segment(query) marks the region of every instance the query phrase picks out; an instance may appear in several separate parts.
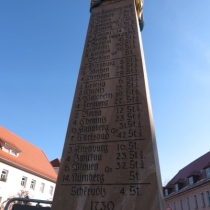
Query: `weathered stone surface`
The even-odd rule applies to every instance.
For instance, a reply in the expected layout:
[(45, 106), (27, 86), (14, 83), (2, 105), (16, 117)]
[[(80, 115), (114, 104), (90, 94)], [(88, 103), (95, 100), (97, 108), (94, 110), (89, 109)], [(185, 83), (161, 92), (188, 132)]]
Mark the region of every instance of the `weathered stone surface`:
[(135, 7), (134, 0), (122, 0), (118, 1), (105, 2), (92, 10), (77, 86), (63, 152), (62, 161), (52, 206), (52, 210), (140, 210), (163, 210), (162, 192), (158, 159), (147, 80), (141, 37)]

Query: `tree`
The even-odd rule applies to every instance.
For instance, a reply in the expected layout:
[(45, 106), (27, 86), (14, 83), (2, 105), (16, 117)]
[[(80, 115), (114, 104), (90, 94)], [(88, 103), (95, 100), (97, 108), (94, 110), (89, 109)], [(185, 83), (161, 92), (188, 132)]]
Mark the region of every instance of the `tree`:
[[(4, 201), (2, 203), (0, 207), (0, 210), (4, 210), (4, 207), (6, 204), (10, 199), (18, 197), (19, 198), (28, 198), (29, 194), (29, 192), (24, 190), (22, 190), (15, 195), (11, 196)], [(11, 210), (14, 204), (16, 203), (21, 204), (25, 204), (24, 202), (22, 201), (15, 201), (11, 203), (8, 209), (9, 210)], [(32, 204), (28, 203), (25, 205), (30, 205)]]

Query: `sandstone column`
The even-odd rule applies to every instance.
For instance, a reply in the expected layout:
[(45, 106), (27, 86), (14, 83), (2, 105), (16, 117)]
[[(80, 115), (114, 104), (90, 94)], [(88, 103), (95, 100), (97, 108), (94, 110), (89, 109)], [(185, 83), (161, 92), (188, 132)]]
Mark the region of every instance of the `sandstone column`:
[(147, 79), (141, 35), (136, 9), (135, 0), (114, 0), (104, 1), (92, 9), (77, 85), (63, 151), (62, 160), (52, 206), (52, 210), (163, 210), (162, 191), (158, 158)]

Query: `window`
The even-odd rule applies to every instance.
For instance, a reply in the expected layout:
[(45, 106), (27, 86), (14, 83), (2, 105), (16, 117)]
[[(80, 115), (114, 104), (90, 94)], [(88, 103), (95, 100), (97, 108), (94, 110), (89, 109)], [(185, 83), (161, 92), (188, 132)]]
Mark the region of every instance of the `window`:
[(206, 174), (207, 178), (210, 178), (210, 167), (208, 168), (206, 168)]
[(194, 203), (195, 209), (198, 209), (198, 206), (197, 197), (198, 196), (194, 195)]
[(2, 147), (2, 149), (3, 151), (15, 156), (18, 157), (20, 152), (22, 151), (20, 151), (14, 150), (10, 148), (8, 148)]
[(205, 201), (204, 194), (202, 192), (201, 195), (202, 207), (205, 207)]
[(10, 154), (15, 155), (13, 156), (18, 156), (18, 153), (12, 150), (10, 150)]
[(208, 191), (206, 191), (207, 198), (208, 206), (210, 206), (210, 192)]
[(21, 184), (22, 187), (26, 187), (26, 183), (27, 179), (26, 177), (22, 177)]
[(190, 207), (189, 198), (186, 199), (187, 205), (187, 209), (190, 210)]
[(7, 180), (8, 172), (7, 170), (3, 169), (1, 175), (1, 179), (0, 180), (2, 181), (6, 181)]
[(168, 194), (168, 189), (165, 189), (165, 196), (168, 196), (169, 192)]
[(8, 149), (4, 147), (2, 147), (2, 150), (5, 152), (9, 153), (9, 149)]
[(180, 209), (183, 210), (183, 207), (182, 200), (180, 200)]
[(189, 184), (190, 186), (194, 184), (194, 179), (192, 175), (190, 178), (189, 176)]
[(175, 191), (178, 192), (179, 190), (179, 184), (177, 184), (179, 183), (175, 184)]
[(32, 180), (30, 185), (30, 189), (34, 189), (33, 190), (35, 189), (35, 185), (36, 181), (34, 180)]
[(49, 189), (49, 194), (52, 195), (53, 195), (53, 187), (51, 185)]
[(43, 193), (44, 192), (44, 188), (45, 184), (43, 183), (41, 183), (40, 187), (40, 191)]
[(176, 210), (176, 203), (174, 201), (173, 206), (173, 210)]

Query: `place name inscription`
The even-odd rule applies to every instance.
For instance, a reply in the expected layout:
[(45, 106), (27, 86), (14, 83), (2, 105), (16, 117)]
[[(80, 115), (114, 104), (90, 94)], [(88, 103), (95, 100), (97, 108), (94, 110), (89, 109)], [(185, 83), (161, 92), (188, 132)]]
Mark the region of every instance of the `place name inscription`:
[(91, 199), (84, 209), (95, 210), (112, 210), (116, 209), (116, 199), (112, 199), (113, 192), (117, 194), (119, 198), (131, 197), (140, 198), (144, 193), (140, 186), (146, 186), (152, 183), (143, 181), (144, 174), (148, 167), (144, 143), (146, 141), (144, 125), (144, 104), (142, 104), (142, 96), (140, 92), (142, 84), (139, 78), (143, 76), (137, 27), (135, 9), (134, 5), (124, 1), (121, 7), (118, 3), (111, 6), (107, 6), (102, 10), (95, 7), (92, 11), (79, 77), (69, 126), (71, 134), (68, 144), (68, 148), (63, 156), (65, 157), (64, 170), (61, 172), (62, 180), (61, 186), (69, 186), (69, 196), (75, 197), (90, 197)]

